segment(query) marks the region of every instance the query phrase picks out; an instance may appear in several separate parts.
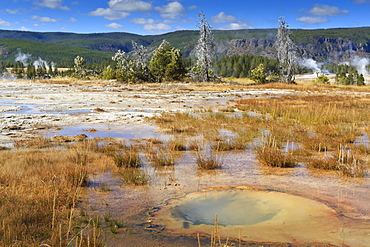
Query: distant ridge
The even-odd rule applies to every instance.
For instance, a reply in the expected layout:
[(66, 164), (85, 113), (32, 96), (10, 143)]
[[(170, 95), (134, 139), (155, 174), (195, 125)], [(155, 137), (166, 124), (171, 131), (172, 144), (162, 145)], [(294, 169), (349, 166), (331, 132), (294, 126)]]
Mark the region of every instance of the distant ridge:
[[(19, 49), (34, 56), (55, 61), (72, 61), (74, 57), (78, 55), (86, 57), (89, 62), (99, 62), (110, 58), (118, 49), (128, 52), (132, 51), (132, 40), (153, 50), (165, 39), (177, 48), (181, 49), (185, 57), (192, 56), (199, 32), (192, 30), (177, 31), (159, 35), (142, 35), (120, 32), (82, 34), (63, 32), (40, 32), (22, 31), (0, 30), (0, 61), (12, 61)], [(352, 56), (370, 57), (370, 27), (352, 28), (312, 29), (314, 30), (296, 29), (291, 30), (298, 45), (303, 48), (307, 57), (324, 62), (341, 62), (346, 61)], [(218, 55), (236, 55), (245, 54), (260, 55), (272, 58), (277, 56), (273, 46), (276, 35), (276, 29), (245, 29), (243, 30), (213, 30), (214, 36), (217, 45), (216, 49)]]

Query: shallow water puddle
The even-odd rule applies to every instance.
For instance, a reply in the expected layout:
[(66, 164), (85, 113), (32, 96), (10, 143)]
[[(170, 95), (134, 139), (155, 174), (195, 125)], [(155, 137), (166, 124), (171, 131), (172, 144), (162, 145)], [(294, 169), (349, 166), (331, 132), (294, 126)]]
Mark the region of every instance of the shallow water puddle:
[(16, 104), (17, 100), (10, 100), (6, 101), (0, 101), (0, 106), (7, 106), (10, 108), (0, 113), (1, 114), (6, 115), (13, 114), (11, 115), (32, 114), (49, 114), (53, 115), (60, 114), (77, 114), (88, 113), (92, 111), (93, 110), (85, 110), (55, 111), (47, 111), (40, 109), (44, 106), (43, 105), (37, 104)]
[(214, 230), (215, 218), (217, 217), (218, 230), (220, 235), (226, 237), (241, 238), (242, 240), (301, 243), (308, 242), (316, 242), (336, 244), (340, 244), (344, 241), (351, 246), (368, 246), (370, 239), (366, 230), (355, 229), (345, 229), (352, 234), (344, 234), (344, 227), (349, 219), (342, 219), (335, 210), (320, 202), (313, 200), (280, 192), (267, 190), (233, 189), (206, 191), (190, 193), (183, 197), (170, 199), (165, 204), (152, 214), (154, 223), (165, 227), (167, 231), (183, 234), (190, 234), (201, 232), (211, 234)]
[(65, 126), (63, 129), (51, 132), (46, 133), (44, 137), (51, 137), (55, 135), (66, 136), (73, 136), (81, 134), (86, 134), (90, 138), (113, 138), (132, 139), (153, 138), (157, 138), (161, 140), (169, 140), (172, 136), (157, 131), (157, 127), (155, 125), (143, 124), (131, 124), (121, 125), (99, 124), (78, 124), (80, 125), (69, 126)]

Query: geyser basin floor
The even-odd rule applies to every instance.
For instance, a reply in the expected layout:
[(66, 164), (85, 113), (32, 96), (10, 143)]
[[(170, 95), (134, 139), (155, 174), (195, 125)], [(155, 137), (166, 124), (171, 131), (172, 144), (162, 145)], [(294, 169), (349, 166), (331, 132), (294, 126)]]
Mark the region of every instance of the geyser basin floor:
[[(335, 210), (322, 203), (305, 198), (275, 191), (228, 189), (211, 191), (190, 193), (183, 197), (168, 200), (167, 204), (152, 214), (155, 223), (166, 227), (167, 231), (185, 234), (189, 234), (198, 232), (209, 233), (213, 232), (215, 218), (217, 213), (219, 235), (254, 241), (289, 242), (295, 243), (318, 242), (339, 245), (343, 242), (344, 235), (343, 228), (347, 223), (337, 214)], [(365, 238), (368, 233), (364, 231), (355, 231), (354, 235), (346, 233), (346, 243), (352, 246), (366, 246), (370, 244), (370, 237)]]

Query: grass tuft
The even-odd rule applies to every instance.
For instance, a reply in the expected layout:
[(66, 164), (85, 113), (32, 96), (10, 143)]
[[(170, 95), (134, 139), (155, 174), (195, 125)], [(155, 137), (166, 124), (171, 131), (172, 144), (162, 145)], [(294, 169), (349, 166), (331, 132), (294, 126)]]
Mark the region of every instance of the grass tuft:
[(270, 136), (269, 138), (263, 138), (262, 143), (261, 145), (255, 148), (257, 153), (256, 159), (261, 163), (261, 164), (273, 167), (278, 167), (285, 168), (294, 167), (298, 164), (297, 163), (296, 159), (288, 152), (286, 152), (282, 151), (275, 141), (275, 139)]
[(211, 151), (207, 152), (202, 152), (204, 153), (198, 152), (197, 155), (197, 159), (196, 161), (199, 169), (206, 170), (208, 170), (221, 169), (223, 164), (221, 161), (219, 156), (217, 156), (215, 152)]
[(115, 164), (119, 167), (132, 168), (136, 168), (140, 166), (141, 162), (141, 160), (138, 152), (137, 149), (136, 149), (132, 147), (126, 147), (125, 149), (118, 151), (117, 151), (111, 155), (113, 159)]
[(123, 168), (123, 169), (119, 171), (119, 173), (121, 176), (125, 184), (135, 185), (139, 186), (148, 184), (149, 180), (149, 176), (143, 171), (138, 168)]
[(165, 166), (173, 166), (175, 163), (175, 158), (173, 153), (169, 147), (165, 145), (161, 145), (163, 146), (153, 147), (149, 147), (149, 149), (147, 153), (147, 156), (148, 158), (154, 166), (160, 166), (158, 167)]

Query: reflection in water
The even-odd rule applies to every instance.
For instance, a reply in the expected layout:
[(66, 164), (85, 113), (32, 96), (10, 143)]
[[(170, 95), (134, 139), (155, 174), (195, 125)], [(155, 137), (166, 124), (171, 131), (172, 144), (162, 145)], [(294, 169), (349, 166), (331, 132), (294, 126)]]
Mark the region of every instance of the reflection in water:
[[(80, 124), (78, 125), (70, 126), (66, 126), (62, 129), (51, 133), (50, 132), (46, 133), (45, 137), (51, 137), (55, 135), (66, 136), (73, 136), (78, 135), (84, 133), (90, 138), (115, 138), (130, 139), (157, 138), (161, 140), (168, 140), (173, 136), (166, 134), (157, 131), (157, 127), (155, 125), (141, 124), (111, 125), (113, 124)], [(94, 133), (87, 130), (92, 129), (96, 130)]]

